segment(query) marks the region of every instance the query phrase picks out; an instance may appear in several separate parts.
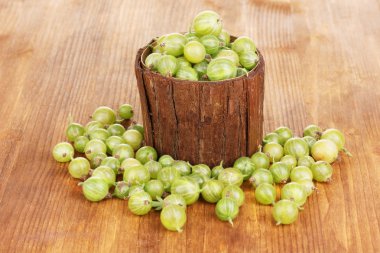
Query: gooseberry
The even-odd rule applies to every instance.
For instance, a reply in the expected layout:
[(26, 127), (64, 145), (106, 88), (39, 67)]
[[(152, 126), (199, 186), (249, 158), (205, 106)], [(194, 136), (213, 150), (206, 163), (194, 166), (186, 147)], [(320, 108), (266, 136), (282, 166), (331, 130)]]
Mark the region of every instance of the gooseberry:
[(283, 145), (288, 141), (286, 140), (288, 140), (293, 137), (293, 133), (291, 129), (287, 127), (283, 126), (279, 127), (274, 131), (274, 132), (278, 134), (280, 137), (280, 144)]
[(352, 156), (352, 154), (344, 147), (345, 143), (345, 139), (344, 134), (340, 131), (336, 129), (331, 128), (324, 131), (321, 136), (321, 139), (324, 139), (329, 140), (336, 144), (337, 147), (339, 151), (343, 150), (348, 156)]
[(214, 178), (218, 178), (219, 175), (222, 170), (224, 170), (223, 163), (223, 161), (221, 161), (219, 165), (213, 167), (211, 171), (211, 177)]
[(164, 227), (169, 230), (172, 231), (182, 232), (182, 228), (186, 222), (186, 214), (185, 209), (177, 205), (170, 205), (165, 207), (164, 207), (161, 212), (160, 217), (161, 222)]
[(102, 178), (95, 177), (91, 177), (82, 183), (78, 184), (82, 186), (82, 190), (84, 195), (87, 200), (94, 202), (100, 201), (107, 197), (109, 194), (109, 186), (107, 182)]
[(339, 151), (338, 148), (335, 143), (331, 141), (326, 139), (321, 139), (323, 140), (319, 140), (312, 146), (311, 153), (312, 157), (317, 161), (323, 160), (329, 163), (333, 162), (337, 159)]
[(311, 166), (315, 161), (311, 156), (302, 156), (304, 157), (300, 157), (297, 162), (297, 166), (305, 166), (310, 168)]
[(249, 179), (256, 168), (255, 165), (252, 160), (248, 157), (239, 157), (234, 163), (233, 167), (239, 169), (243, 175), (243, 180), (245, 180)]
[(268, 156), (265, 153), (261, 152), (261, 147), (260, 145), (260, 150), (251, 156), (251, 159), (255, 165), (255, 167), (259, 169), (259, 168), (268, 169), (270, 164), (270, 160)]
[(304, 128), (303, 132), (303, 136), (309, 136), (317, 140), (318, 139), (320, 138), (322, 131), (322, 130), (319, 126), (312, 124)]
[(160, 157), (158, 161), (162, 166), (163, 167), (171, 166), (174, 162), (175, 160), (169, 155), (164, 155)]
[(132, 167), (139, 166), (143, 165), (142, 164), (140, 161), (134, 158), (126, 158), (126, 159), (122, 161), (119, 172), (123, 172), (128, 169)]
[(127, 184), (123, 181), (118, 181), (120, 182), (116, 182), (115, 187), (113, 194), (113, 196), (124, 200), (128, 198), (129, 194), (129, 188)]
[(157, 63), (160, 58), (161, 58), (162, 54), (160, 53), (152, 53), (148, 55), (145, 60), (145, 64), (149, 69), (156, 70), (157, 68)]
[(85, 131), (84, 127), (81, 124), (77, 123), (70, 123), (66, 130), (66, 135), (69, 141), (74, 142), (77, 137), (82, 136), (84, 135)]
[(101, 106), (97, 108), (92, 115), (92, 119), (96, 121), (100, 122), (105, 125), (110, 125), (116, 122), (116, 115), (115, 111), (110, 108), (106, 106)]
[(224, 188), (224, 186), (223, 182), (220, 181), (215, 179), (212, 179), (208, 181), (204, 183), (204, 184), (201, 191), (202, 197), (204, 200), (210, 203), (215, 203), (219, 201), (222, 197), (222, 192)]
[(190, 174), (191, 172), (191, 166), (186, 162), (181, 160), (177, 160), (173, 162), (171, 166), (175, 168), (176, 169), (180, 172), (181, 176), (186, 176)]
[(52, 153), (55, 160), (59, 162), (67, 162), (71, 161), (74, 157), (74, 149), (72, 145), (70, 143), (66, 142), (61, 142), (54, 146)]
[(302, 181), (304, 180), (308, 180), (312, 181), (313, 179), (313, 174), (311, 170), (307, 167), (305, 166), (296, 166), (290, 173), (290, 180), (294, 182)]
[(108, 185), (109, 187), (114, 186), (114, 185), (116, 181), (116, 175), (112, 169), (107, 166), (100, 166), (93, 170), (91, 176), (103, 179)]
[(156, 200), (157, 198), (162, 196), (164, 192), (164, 188), (163, 183), (159, 180), (154, 179), (147, 182), (144, 187), (145, 192), (146, 192), (150, 195), (153, 200)]
[(120, 165), (120, 161), (117, 159), (113, 157), (107, 157), (103, 159), (100, 165), (107, 166), (109, 167), (114, 171), (115, 175), (119, 174)]
[(92, 140), (90, 140), (86, 145), (84, 151), (87, 158), (87, 159), (91, 160), (93, 156), (99, 153), (106, 153), (107, 149), (107, 148), (103, 141), (96, 139)]
[(253, 51), (245, 51), (239, 54), (239, 61), (242, 66), (248, 70), (252, 70), (258, 64), (259, 60), (259, 56)]
[(236, 77), (244, 76), (248, 76), (248, 71), (244, 68), (238, 67), (237, 69), (237, 73)]
[(284, 153), (283, 147), (279, 144), (274, 142), (271, 142), (264, 145), (263, 152), (268, 155), (271, 159), (271, 160), (275, 162), (280, 160), (283, 157)]
[[(135, 194), (140, 192), (144, 192), (144, 186), (142, 185), (133, 185), (129, 187), (129, 190), (128, 197), (130, 197)], [(129, 186), (128, 183), (127, 185)]]
[(112, 156), (116, 158), (121, 162), (125, 159), (128, 158), (133, 158), (134, 156), (134, 151), (132, 147), (128, 144), (120, 144), (115, 147), (114, 148), (112, 152)]
[(177, 59), (174, 56), (170, 55), (163, 55), (157, 62), (157, 71), (164, 76), (171, 77), (175, 75), (177, 71), (179, 66), (178, 65)]
[(282, 162), (276, 162), (272, 164), (269, 169), (272, 174), (274, 182), (277, 183), (286, 183), (289, 178), (290, 172), (287, 164)]
[(136, 159), (140, 161), (143, 164), (147, 163), (149, 161), (153, 160), (157, 160), (157, 152), (153, 147), (149, 146), (143, 146), (145, 147), (141, 147), (136, 153)]
[(104, 143), (109, 136), (110, 138), (110, 133), (106, 130), (102, 128), (99, 128), (94, 130), (89, 134), (90, 140), (92, 140), (97, 139), (103, 141)]
[(220, 45), (221, 44), (219, 40), (216, 36), (209, 34), (207, 35), (205, 35), (200, 38), (200, 42), (202, 43), (206, 50), (206, 53), (211, 55), (215, 54), (219, 51)]
[(201, 36), (211, 34), (217, 36), (221, 33), (222, 29), (222, 22), (220, 17), (216, 12), (208, 10), (199, 13), (194, 19), (192, 23), (192, 27), (194, 31), (197, 36)]
[(192, 166), (192, 173), (195, 173), (202, 174), (209, 178), (211, 177), (211, 170), (208, 165), (204, 164), (199, 164)]
[(151, 203), (152, 201), (151, 197), (148, 193), (144, 192), (139, 192), (135, 194), (134, 194), (129, 198), (128, 203), (128, 207), (131, 212), (136, 215), (144, 215), (148, 213), (151, 209), (152, 207)]
[(207, 78), (206, 72), (207, 74), (207, 68), (208, 64), (207, 61), (202, 61), (198, 63), (193, 65), (194, 71), (195, 69), (198, 75), (198, 79), (203, 80)]
[(68, 167), (69, 174), (74, 178), (79, 179), (85, 179), (89, 173), (90, 169), (90, 164), (87, 159), (86, 159), (82, 157), (78, 157), (71, 160), (71, 161)]
[(181, 176), (177, 169), (176, 169), (172, 167), (164, 167), (158, 171), (157, 175), (157, 179), (161, 181), (164, 185), (164, 189), (169, 192), (171, 187), (171, 185), (175, 180)]
[(283, 156), (280, 160), (282, 162), (286, 163), (288, 165), (289, 169), (290, 172), (294, 167), (298, 166), (297, 165), (297, 159), (292, 155), (287, 155)]
[(122, 137), (118, 136), (109, 136), (105, 142), (105, 143), (107, 147), (107, 153), (111, 155), (115, 147), (121, 144), (125, 144), (126, 143), (124, 139)]
[(184, 47), (187, 42), (187, 38), (183, 35), (179, 33), (172, 33), (170, 34), (164, 35), (160, 37), (157, 41), (157, 45), (155, 47), (155, 52), (160, 52), (166, 55), (171, 55), (176, 57), (184, 54)]
[(226, 58), (216, 58), (212, 60), (211, 61), (207, 67), (207, 75), (210, 80), (213, 81), (223, 80), (232, 78), (236, 77), (237, 72), (237, 68), (235, 64), (230, 60)]
[(197, 173), (192, 173), (192, 174), (182, 177), (188, 179), (198, 184), (200, 188), (202, 188), (205, 182), (206, 182), (211, 179), (210, 178), (203, 174)]
[(331, 180), (332, 172), (333, 174), (333, 169), (331, 165), (328, 162), (324, 161), (317, 161), (312, 165), (310, 169), (311, 169), (313, 175), (313, 179), (319, 182), (328, 182)]
[(191, 63), (187, 60), (186, 59), (184, 56), (180, 56), (182, 57), (177, 57), (177, 62), (179, 66), (179, 68), (184, 67), (192, 67)]
[(256, 47), (253, 41), (249, 37), (245, 36), (242, 36), (238, 38), (231, 44), (232, 51), (233, 50), (238, 54), (240, 55), (241, 54), (244, 52), (251, 51), (255, 52), (256, 51)]
[(148, 170), (150, 174), (152, 179), (156, 179), (157, 177), (158, 171), (162, 169), (162, 165), (159, 162), (152, 160), (144, 164), (144, 168), (145, 166)]
[(188, 179), (184, 178), (176, 178), (171, 185), (170, 192), (173, 194), (178, 194), (182, 196), (185, 200), (187, 205), (190, 205), (194, 203), (199, 199), (200, 189), (198, 184)]
[(129, 144), (134, 150), (138, 150), (141, 146), (142, 145), (143, 137), (140, 132), (136, 130), (131, 129), (126, 131), (125, 131), (123, 135), (123, 138), (127, 144)]
[(292, 182), (284, 185), (281, 190), (281, 199), (287, 199), (293, 201), (297, 204), (298, 207), (301, 207), (306, 201), (308, 196), (304, 188), (304, 186), (296, 182)]
[(309, 152), (311, 149), (311, 148), (317, 140), (310, 136), (305, 136), (301, 138), (307, 143), (309, 147)]
[(107, 129), (107, 130), (111, 137), (112, 136), (122, 136), (125, 131), (125, 129), (123, 125), (119, 124), (114, 124), (110, 125)]
[(263, 139), (263, 143), (264, 145), (268, 143), (274, 142), (275, 143), (281, 144), (282, 146), (281, 141), (281, 137), (276, 133), (269, 133), (265, 135)]
[(263, 184), (258, 185), (255, 191), (255, 198), (257, 202), (261, 204), (266, 205), (274, 204), (276, 199), (276, 191), (275, 187), (271, 184), (265, 183), (261, 183)]
[(183, 80), (198, 81), (198, 72), (194, 69), (191, 67), (185, 66), (183, 66), (179, 68), (175, 76), (177, 78)]
[(202, 62), (205, 58), (206, 54), (206, 50), (204, 46), (200, 42), (196, 41), (191, 41), (187, 43), (184, 48), (184, 55), (187, 60), (192, 63), (198, 63)]
[(102, 161), (106, 158), (107, 158), (107, 155), (103, 153), (96, 153), (98, 154), (94, 154), (91, 158), (90, 162), (91, 168), (95, 169), (96, 168), (101, 165)]
[(89, 139), (85, 136), (79, 136), (75, 139), (74, 143), (74, 147), (76, 151), (80, 153), (84, 153), (84, 150), (86, 145), (89, 141)]
[(218, 180), (219, 180), (225, 184), (225, 186), (229, 185), (233, 185), (240, 186), (243, 182), (243, 175), (239, 169), (233, 168), (226, 168), (219, 173)]
[(239, 187), (235, 185), (229, 185), (225, 187), (222, 192), (222, 198), (229, 198), (235, 201), (239, 208), (244, 203), (245, 197), (243, 190)]
[(234, 220), (237, 216), (239, 212), (239, 208), (237, 204), (234, 199), (228, 198), (221, 198), (217, 203), (215, 208), (215, 212), (218, 218), (223, 221), (228, 221), (233, 227), (233, 218)]
[(316, 188), (312, 180), (300, 180), (302, 181), (297, 181), (297, 183), (302, 184), (300, 185), (304, 186), (305, 191), (308, 197), (309, 196), (310, 196)]
[(309, 147), (307, 143), (303, 140), (301, 138), (295, 137), (287, 140), (284, 146), (284, 151), (285, 155), (291, 155), (298, 159), (299, 158), (305, 156), (309, 154)]
[(85, 131), (86, 135), (88, 135), (94, 130), (100, 128), (104, 128), (104, 124), (100, 122), (96, 121), (91, 121), (87, 123), (85, 127)]
[(276, 222), (276, 225), (286, 224), (290, 224), (296, 221), (297, 220), (299, 211), (297, 206), (295, 202), (285, 199), (279, 201), (274, 204), (272, 214)]
[(267, 169), (258, 169), (254, 171), (250, 179), (249, 180), (252, 184), (254, 188), (258, 187), (260, 184), (265, 183), (273, 184), (273, 176), (271, 172)]
[(129, 104), (122, 104), (124, 105), (120, 105), (118, 111), (118, 115), (121, 117), (119, 118), (125, 119), (127, 120), (132, 118), (134, 114), (133, 107)]
[(142, 136), (144, 137), (144, 129), (143, 125), (139, 124), (135, 122), (132, 123), (134, 124), (131, 124), (128, 128), (128, 130), (133, 129), (139, 131)]
[(147, 170), (144, 166), (140, 165), (141, 166), (135, 166), (131, 167), (126, 170), (124, 170), (123, 177), (123, 181), (124, 181), (129, 185), (142, 185), (146, 183), (150, 180), (150, 175), (148, 169)]
[(230, 34), (224, 29), (223, 28), (218, 36), (218, 39), (222, 42), (222, 46), (227, 47), (229, 46), (230, 42)]
[(232, 61), (236, 66), (240, 66), (239, 60), (239, 56), (235, 51), (228, 49), (223, 49), (219, 51), (215, 58), (226, 58)]

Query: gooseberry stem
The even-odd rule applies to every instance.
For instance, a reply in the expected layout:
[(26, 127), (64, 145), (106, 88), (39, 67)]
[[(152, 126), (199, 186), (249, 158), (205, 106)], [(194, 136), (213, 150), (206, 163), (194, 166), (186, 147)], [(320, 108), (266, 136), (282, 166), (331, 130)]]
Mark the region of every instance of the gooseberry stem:
[(342, 149), (345, 154), (350, 157), (354, 156), (344, 147)]
[(234, 226), (233, 222), (231, 218), (228, 218), (228, 222), (230, 223), (232, 227)]

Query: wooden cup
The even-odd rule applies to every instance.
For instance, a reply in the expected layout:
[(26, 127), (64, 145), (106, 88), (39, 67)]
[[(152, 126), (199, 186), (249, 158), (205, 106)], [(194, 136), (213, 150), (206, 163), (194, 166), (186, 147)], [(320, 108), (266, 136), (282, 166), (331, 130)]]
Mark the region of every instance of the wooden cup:
[(263, 56), (258, 50), (259, 62), (255, 69), (251, 70), (248, 75), (232, 79), (220, 81), (193, 81), (181, 80), (170, 77), (165, 77), (145, 67), (143, 63), (152, 50), (149, 45), (138, 50), (135, 63), (135, 72), (140, 96), (145, 134), (145, 144), (156, 148), (159, 155), (168, 154), (177, 159), (188, 161), (192, 164), (204, 163), (210, 166), (218, 165), (222, 160), (225, 167), (231, 166), (238, 157), (252, 155), (262, 140), (263, 120), (264, 80), (265, 65)]

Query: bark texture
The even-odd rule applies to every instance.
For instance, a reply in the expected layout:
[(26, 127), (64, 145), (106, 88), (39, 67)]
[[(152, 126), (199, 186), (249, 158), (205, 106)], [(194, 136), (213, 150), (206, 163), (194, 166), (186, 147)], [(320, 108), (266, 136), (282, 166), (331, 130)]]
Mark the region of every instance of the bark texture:
[(214, 167), (223, 160), (225, 166), (231, 166), (238, 157), (250, 155), (257, 150), (257, 146), (261, 143), (263, 127), (264, 72), (265, 68), (264, 59), (260, 53), (260, 61), (258, 66), (246, 76), (218, 82), (193, 82), (164, 77), (157, 73), (151, 71), (143, 66), (142, 61), (151, 51), (146, 47), (139, 50), (136, 58), (135, 69), (143, 116), (143, 122), (145, 129), (145, 139), (146, 145), (154, 146), (160, 155), (169, 154), (175, 158), (187, 161), (193, 164), (204, 163)]

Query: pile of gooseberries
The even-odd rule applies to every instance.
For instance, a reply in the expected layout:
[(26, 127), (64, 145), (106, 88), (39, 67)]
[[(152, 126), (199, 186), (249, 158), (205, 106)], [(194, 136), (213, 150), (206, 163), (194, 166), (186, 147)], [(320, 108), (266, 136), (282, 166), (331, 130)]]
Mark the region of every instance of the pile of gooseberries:
[(206, 10), (198, 13), (191, 23), (189, 31), (185, 34), (177, 33), (172, 33), (164, 35), (158, 38), (150, 45), (152, 49), (152, 53), (147, 56), (144, 63), (146, 67), (167, 77), (174, 77), (178, 79), (196, 81), (217, 81), (229, 79), (245, 75), (257, 66), (259, 59), (255, 44), (248, 36), (242, 36), (231, 42), (230, 34), (223, 28), (221, 17), (213, 11)]

